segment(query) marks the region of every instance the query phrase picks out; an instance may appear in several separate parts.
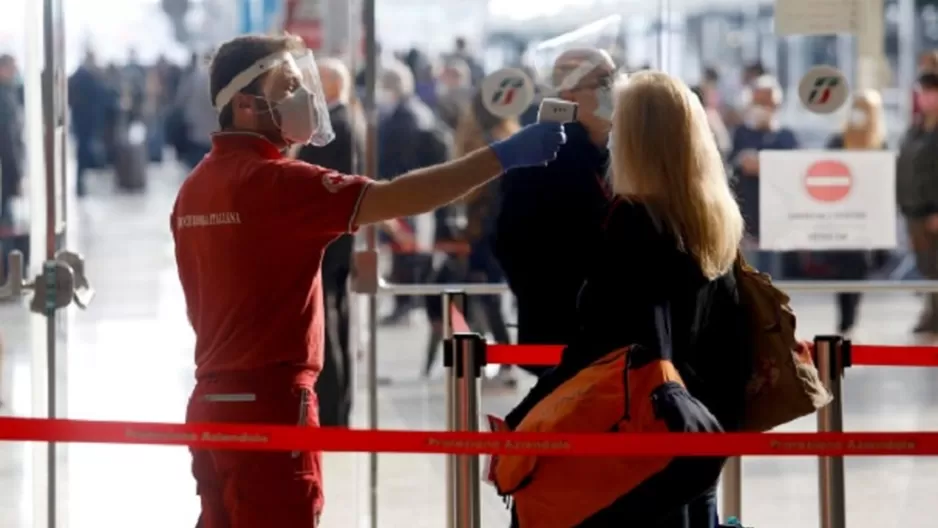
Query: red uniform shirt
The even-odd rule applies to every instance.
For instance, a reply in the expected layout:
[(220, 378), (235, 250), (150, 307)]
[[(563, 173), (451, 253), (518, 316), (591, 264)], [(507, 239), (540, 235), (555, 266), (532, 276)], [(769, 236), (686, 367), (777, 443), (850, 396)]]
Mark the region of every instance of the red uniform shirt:
[(339, 235), (356, 230), (353, 223), (359, 204), (371, 180), (358, 176), (348, 176), (303, 162), (284, 158), (276, 146), (260, 136), (247, 133), (222, 133), (214, 135), (212, 150), (194, 170), (178, 192), (171, 219), (178, 272), (185, 296), (189, 318), (196, 335), (195, 363), (197, 380), (214, 374), (243, 372), (265, 367), (285, 366), (318, 373), (323, 365), (324, 327), (320, 270), (324, 248)]

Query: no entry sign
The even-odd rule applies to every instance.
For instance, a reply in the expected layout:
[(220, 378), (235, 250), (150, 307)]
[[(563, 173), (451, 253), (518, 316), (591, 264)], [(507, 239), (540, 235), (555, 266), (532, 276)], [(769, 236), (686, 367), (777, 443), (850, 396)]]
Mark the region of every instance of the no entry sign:
[(759, 245), (762, 249), (779, 251), (816, 250), (886, 249), (896, 247), (897, 217), (895, 194), (895, 155), (885, 151), (788, 150), (790, 151), (760, 151), (759, 198)]
[(809, 166), (804, 178), (805, 189), (810, 197), (822, 202), (837, 202), (847, 197), (851, 190), (853, 181), (850, 169), (846, 164), (835, 160), (821, 160)]

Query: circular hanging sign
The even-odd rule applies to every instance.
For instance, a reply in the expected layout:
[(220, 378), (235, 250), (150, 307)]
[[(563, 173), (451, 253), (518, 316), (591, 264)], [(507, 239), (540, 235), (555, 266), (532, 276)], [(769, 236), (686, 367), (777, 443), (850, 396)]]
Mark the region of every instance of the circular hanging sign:
[(802, 103), (809, 111), (819, 114), (830, 114), (841, 108), (849, 97), (849, 87), (846, 79), (841, 71), (831, 66), (821, 65), (810, 69), (801, 80), (798, 87), (799, 97)]
[(522, 70), (514, 68), (506, 68), (494, 72), (486, 77), (481, 83), (480, 90), (483, 106), (494, 115), (501, 118), (517, 117), (523, 113), (533, 102), (535, 95), (535, 90), (533, 82)]

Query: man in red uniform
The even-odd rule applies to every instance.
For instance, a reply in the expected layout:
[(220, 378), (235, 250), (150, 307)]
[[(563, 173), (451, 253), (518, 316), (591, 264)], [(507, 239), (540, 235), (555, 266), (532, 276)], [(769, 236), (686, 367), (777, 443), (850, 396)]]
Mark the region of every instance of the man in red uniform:
[[(210, 92), (219, 116), (220, 131), (212, 139), (212, 150), (193, 171), (180, 190), (171, 217), (178, 270), (196, 340), (195, 356), (197, 384), (188, 405), (187, 422), (255, 423), (318, 426), (317, 409), (313, 387), (322, 365), (324, 328), (320, 268), (324, 248), (337, 236), (354, 231), (361, 225), (424, 213), (454, 200), (510, 168), (542, 164), (554, 158), (565, 138), (562, 125), (548, 123), (529, 126), (514, 136), (449, 163), (419, 170), (388, 182), (374, 182), (364, 177), (346, 175), (282, 156), (294, 144), (326, 145), (333, 135), (312, 55), (293, 37), (244, 36), (225, 43), (218, 50), (210, 69)], [(202, 528), (314, 528), (322, 509), (320, 454), (312, 452), (193, 451), (193, 470), (202, 502)]]

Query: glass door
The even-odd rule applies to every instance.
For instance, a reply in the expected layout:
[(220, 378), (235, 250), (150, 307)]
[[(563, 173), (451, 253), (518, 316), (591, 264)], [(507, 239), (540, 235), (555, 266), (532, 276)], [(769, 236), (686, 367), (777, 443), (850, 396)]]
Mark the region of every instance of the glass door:
[[(25, 231), (29, 242), (5, 253), (6, 280), (0, 287), (0, 297), (20, 299), (25, 310), (29, 310), (29, 391), (29, 406), (16, 412), (38, 418), (60, 418), (66, 416), (66, 358), (69, 316), (63, 309), (73, 304), (84, 308), (94, 295), (84, 276), (84, 264), (79, 254), (67, 251), (68, 220), (67, 89), (63, 0), (23, 1), (24, 44), (22, 48), (23, 110), (23, 191), (26, 196), (28, 227)], [(67, 525), (60, 517), (64, 482), (61, 468), (65, 446), (30, 443), (30, 463), (23, 471), (32, 485), (30, 518), (32, 527), (54, 527)], [(24, 493), (20, 495), (25, 501), (30, 494)]]

